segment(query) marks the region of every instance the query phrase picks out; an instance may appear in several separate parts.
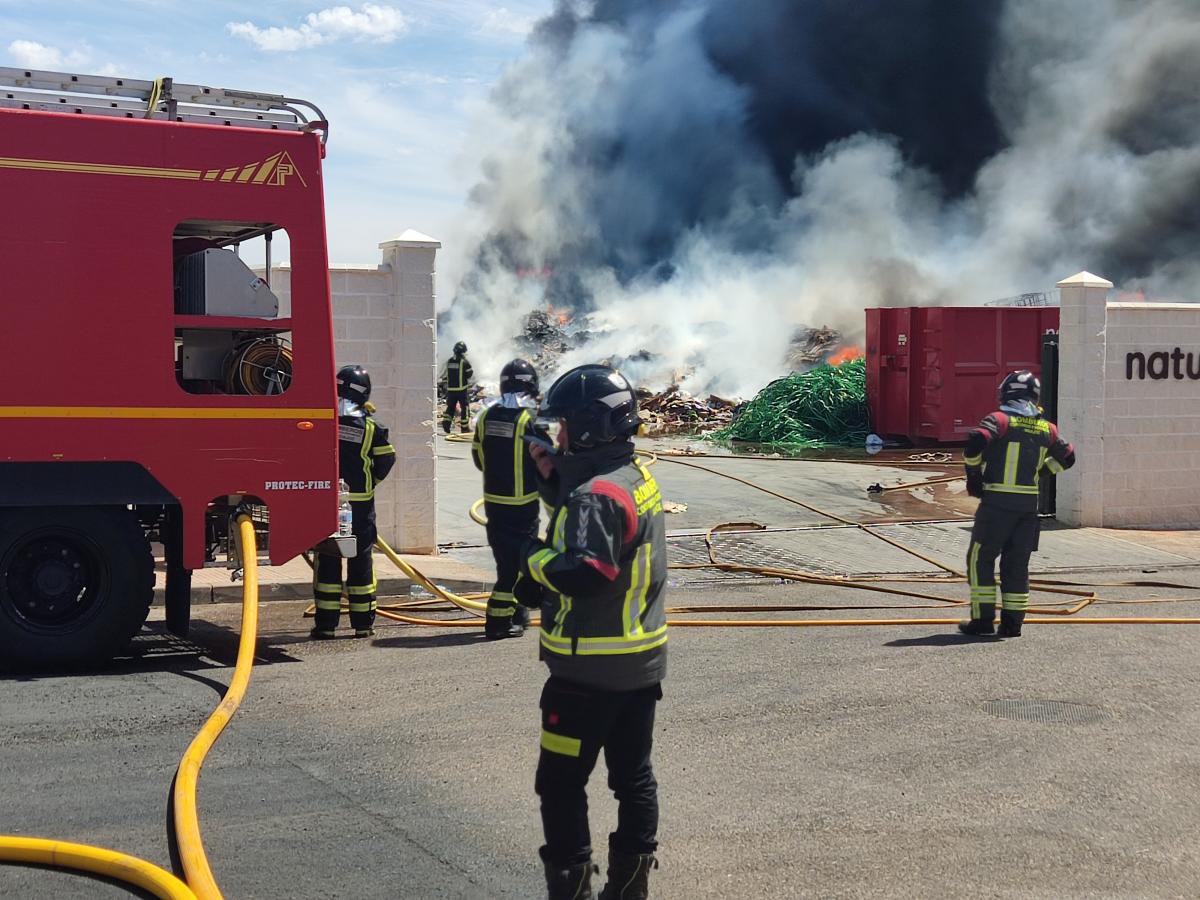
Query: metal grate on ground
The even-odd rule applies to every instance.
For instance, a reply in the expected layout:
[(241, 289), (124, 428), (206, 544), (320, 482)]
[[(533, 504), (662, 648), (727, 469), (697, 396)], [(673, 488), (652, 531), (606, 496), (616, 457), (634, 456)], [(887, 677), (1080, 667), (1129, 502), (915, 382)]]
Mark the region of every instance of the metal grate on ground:
[[(717, 558), (724, 562), (798, 569), (822, 575), (938, 575), (942, 570), (863, 531), (848, 527), (830, 527), (720, 533), (714, 535)], [(1118, 569), (1188, 565), (1195, 562), (1179, 555), (1139, 545), (1111, 536), (1066, 529), (1046, 529), (1034, 565), (1036, 571)], [(970, 522), (875, 525), (873, 530), (961, 572), (970, 538)], [(702, 535), (688, 534), (668, 538), (668, 554), (671, 561), (685, 564), (709, 561)], [(699, 584), (739, 577), (736, 573), (718, 573), (714, 570), (677, 570), (673, 577), (682, 583)]]
[[(713, 537), (717, 558), (724, 562), (796, 569), (823, 575), (842, 575), (911, 573), (936, 574), (941, 570), (864, 532), (850, 528), (836, 528), (718, 534)], [(703, 537), (689, 535), (670, 539), (667, 553), (672, 562), (692, 563), (709, 561)], [(725, 578), (734, 573), (721, 573)]]
[(1018, 721), (1045, 724), (1066, 724), (1071, 725), (1094, 724), (1111, 719), (1111, 715), (1099, 707), (1063, 701), (1040, 699), (1000, 699), (987, 702), (984, 707), (989, 714), (1001, 718)]

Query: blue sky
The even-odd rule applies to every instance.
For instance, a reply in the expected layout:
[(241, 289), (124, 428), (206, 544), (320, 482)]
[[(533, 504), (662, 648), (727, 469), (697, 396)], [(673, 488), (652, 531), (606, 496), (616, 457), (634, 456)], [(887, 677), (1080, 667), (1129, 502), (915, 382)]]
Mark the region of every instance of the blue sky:
[(410, 227), (443, 239), (451, 256), (467, 215), (465, 197), (477, 175), (479, 111), (504, 67), (521, 56), (529, 26), (549, 10), (552, 0), (384, 0), (344, 5), (333, 0), (261, 0), (255, 3), (154, 0), (52, 2), (0, 0), (0, 64), (145, 79), (167, 74), (181, 82), (282, 93), (314, 101), (332, 122), (325, 183), (331, 261), (342, 263), (377, 263), (376, 244)]

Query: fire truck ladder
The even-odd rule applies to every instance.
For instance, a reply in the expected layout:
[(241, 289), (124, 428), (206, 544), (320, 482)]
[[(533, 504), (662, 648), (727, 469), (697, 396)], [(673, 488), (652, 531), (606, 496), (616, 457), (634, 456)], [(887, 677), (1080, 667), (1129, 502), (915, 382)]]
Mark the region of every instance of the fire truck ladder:
[(0, 67), (0, 107), (40, 111), (111, 116), (282, 130), (318, 131), (323, 143), (328, 137), (328, 120), (314, 103), (281, 95), (176, 83), (167, 76), (152, 81)]

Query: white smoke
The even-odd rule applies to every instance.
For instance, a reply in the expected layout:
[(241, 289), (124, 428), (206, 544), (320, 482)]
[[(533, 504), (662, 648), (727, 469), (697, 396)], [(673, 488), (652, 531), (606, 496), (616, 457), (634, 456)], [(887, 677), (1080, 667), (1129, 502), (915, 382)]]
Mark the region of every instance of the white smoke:
[[(528, 57), (506, 74), (497, 96), (497, 117), (488, 124), (483, 179), (473, 195), (478, 230), (461, 264), (462, 279), (443, 325), (447, 339), (465, 338), (485, 379), (517, 352), (507, 339), (520, 333), (523, 314), (548, 306), (592, 309), (593, 340), (563, 358), (563, 367), (605, 358), (651, 357), (623, 364), (632, 380), (654, 388), (678, 379), (687, 390), (747, 396), (781, 373), (790, 338), (800, 327), (830, 325), (857, 339), (865, 306), (972, 303), (1048, 287), (1084, 267), (1157, 295), (1200, 296), (1200, 5), (1189, 0), (1007, 0), (991, 71), (989, 100), (1007, 144), (978, 169), (972, 190), (950, 197), (935, 174), (912, 164), (901, 141), (885, 134), (857, 134), (796, 158), (791, 185), (780, 185), (762, 148), (747, 136), (748, 92), (711, 63), (701, 32), (706, 12), (720, 1), (681, 3), (669, 14), (621, 23), (573, 18), (570, 35), (552, 44), (532, 42)], [(516, 269), (554, 270), (549, 282)]]

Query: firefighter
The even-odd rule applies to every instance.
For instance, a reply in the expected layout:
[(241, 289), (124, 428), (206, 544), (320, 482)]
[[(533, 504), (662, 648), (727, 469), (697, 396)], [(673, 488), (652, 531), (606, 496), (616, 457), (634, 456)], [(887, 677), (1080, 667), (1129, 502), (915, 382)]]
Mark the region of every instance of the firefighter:
[(550, 900), (589, 900), (593, 867), (585, 787), (602, 749), (619, 808), (617, 829), (609, 835), (607, 885), (599, 895), (602, 900), (637, 900), (648, 897), (649, 870), (657, 865), (658, 788), (651, 765), (652, 731), (666, 666), (667, 634), (665, 603), (667, 567), (662, 499), (654, 477), (635, 457), (632, 438), (640, 424), (635, 393), (624, 376), (604, 365), (586, 365), (567, 372), (548, 390), (538, 418), (550, 434), (557, 427), (553, 445), (530, 447), (539, 471), (539, 491), (553, 510), (546, 543), (531, 540), (522, 554), (521, 573), (513, 592), (520, 604), (541, 606), (540, 657), (550, 669), (541, 697), (541, 748), (535, 784), (540, 800), (545, 842), (540, 849)]
[(528, 611), (515, 602), (512, 591), (520, 567), (520, 552), (524, 542), (537, 537), (540, 510), (536, 467), (524, 437), (531, 433), (537, 407), (538, 377), (532, 365), (523, 359), (514, 359), (502, 368), (500, 379), (501, 399), (482, 410), (476, 422), (472, 450), (473, 462), (483, 474), (483, 494), (487, 519), (486, 534), (496, 563), (497, 577), (487, 604), (485, 634), (489, 639), (521, 636), (528, 621)]
[(443, 432), (450, 434), (456, 406), (459, 410), (460, 433), (468, 433), (468, 424), (470, 399), (469, 395), (473, 382), (473, 370), (466, 357), (467, 345), (460, 340), (453, 346), (453, 356), (447, 361), (439, 380), (445, 385), (446, 397), (446, 408), (442, 422)]
[(1020, 637), (1029, 598), (1029, 565), (1031, 554), (1037, 549), (1040, 527), (1038, 515), (1039, 479), (1042, 468), (1057, 474), (1075, 464), (1074, 448), (1060, 436), (1055, 425), (1040, 416), (1040, 380), (1029, 371), (1016, 371), (1005, 377), (999, 389), (1000, 410), (987, 415), (969, 436), (964, 453), (968, 494), (980, 498), (967, 559), (967, 570), (970, 589), (971, 619), (959, 625), (959, 631), (969, 635), (995, 635), (994, 617), (997, 598), (995, 559), (1000, 556), (1001, 637)]
[[(372, 637), (377, 603), (372, 551), (377, 536), (374, 497), (375, 488), (388, 474), (395, 462), (395, 451), (389, 442), (387, 429), (373, 418), (370, 404), (371, 380), (367, 371), (359, 366), (345, 366), (337, 374), (340, 478), (348, 484), (357, 554), (347, 561), (346, 592), (349, 598), (349, 615), (355, 638)], [(339, 622), (342, 591), (341, 557), (318, 553), (314, 573), (315, 623), (311, 636), (315, 639), (332, 639)]]

